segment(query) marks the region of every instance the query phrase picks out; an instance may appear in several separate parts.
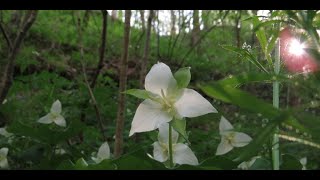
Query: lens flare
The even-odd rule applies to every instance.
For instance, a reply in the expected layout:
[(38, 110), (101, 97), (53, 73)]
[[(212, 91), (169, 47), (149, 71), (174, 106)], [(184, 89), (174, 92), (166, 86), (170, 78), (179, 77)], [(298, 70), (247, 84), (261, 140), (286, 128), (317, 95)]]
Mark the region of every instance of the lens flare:
[(305, 46), (304, 44), (299, 42), (298, 40), (294, 39), (292, 39), (289, 45), (289, 46), (288, 50), (290, 54), (294, 55), (299, 56), (303, 55), (305, 52), (304, 50)]

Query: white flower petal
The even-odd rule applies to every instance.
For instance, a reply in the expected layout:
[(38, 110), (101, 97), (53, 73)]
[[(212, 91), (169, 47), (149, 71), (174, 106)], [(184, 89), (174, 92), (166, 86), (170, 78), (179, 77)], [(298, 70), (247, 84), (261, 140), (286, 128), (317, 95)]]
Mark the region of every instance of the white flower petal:
[(227, 153), (233, 149), (233, 146), (230, 144), (229, 143), (223, 136), (220, 143), (218, 146), (216, 153), (216, 155), (222, 155)]
[(187, 145), (181, 143), (177, 143), (179, 144), (174, 145), (173, 150), (173, 162), (179, 164), (185, 164), (194, 165), (198, 165), (199, 163), (197, 158), (193, 152)]
[(40, 118), (37, 122), (45, 124), (49, 124), (53, 122), (53, 120), (51, 114), (50, 113), (45, 116)]
[(179, 115), (183, 116), (184, 117), (195, 117), (203, 115), (209, 113), (216, 113), (217, 111), (209, 102), (208, 100), (207, 100), (194, 90), (185, 88), (183, 91), (183, 93), (179, 100), (175, 103), (175, 107)]
[(59, 115), (53, 120), (55, 124), (60, 125), (58, 126), (66, 127), (66, 122), (63, 116)]
[[(164, 123), (159, 127), (159, 131), (158, 138), (159, 142), (167, 144), (169, 143), (169, 125), (168, 123)], [(179, 135), (178, 132), (173, 129), (175, 128), (172, 128), (172, 143), (175, 144), (177, 143)]]
[(159, 95), (161, 95), (161, 89), (164, 91), (165, 95), (168, 88), (169, 87), (173, 87), (176, 85), (176, 81), (174, 78), (172, 73), (170, 69), (166, 64), (160, 62), (152, 66), (151, 70), (149, 72), (146, 76), (145, 81), (145, 89)]
[(232, 146), (237, 147), (241, 147), (245, 146), (250, 143), (250, 142), (252, 139), (251, 137), (244, 133), (238, 132), (233, 132), (235, 133), (234, 136), (233, 140), (231, 142)]
[(52, 104), (51, 111), (50, 109), (51, 113), (60, 114), (61, 112), (62, 107), (61, 106), (61, 102), (58, 100), (57, 100)]
[(156, 129), (162, 124), (168, 122), (172, 120), (172, 115), (171, 115), (166, 112), (162, 111), (162, 106), (158, 103), (148, 99), (142, 102), (137, 109), (132, 122), (131, 129), (129, 135), (130, 136), (137, 132), (142, 132), (151, 131)]
[(229, 131), (234, 129), (234, 128), (228, 120), (222, 116), (219, 124), (219, 128), (220, 134), (224, 132), (225, 131)]
[(0, 156), (5, 157), (7, 156), (9, 149), (5, 147), (3, 148), (1, 148), (0, 151)]
[(0, 135), (7, 137), (9, 137), (13, 135), (13, 133), (10, 133), (6, 131), (6, 127), (2, 127), (4, 128), (0, 128)]
[(97, 158), (102, 159), (109, 159), (110, 157), (110, 148), (108, 144), (108, 142), (104, 142), (100, 147), (97, 154)]
[(158, 161), (160, 162), (164, 162), (168, 160), (168, 150), (163, 147), (158, 143), (160, 142), (156, 142), (154, 143), (153, 144), (154, 148), (153, 153), (153, 158)]
[(7, 159), (8, 158), (5, 158), (1, 160), (0, 163), (0, 168), (7, 169), (9, 166)]

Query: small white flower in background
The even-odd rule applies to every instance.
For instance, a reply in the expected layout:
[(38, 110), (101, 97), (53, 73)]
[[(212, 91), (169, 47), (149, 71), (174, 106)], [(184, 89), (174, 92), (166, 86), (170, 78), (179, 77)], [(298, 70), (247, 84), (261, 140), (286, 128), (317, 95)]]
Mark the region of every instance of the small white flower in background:
[(61, 104), (62, 103), (58, 100), (56, 100), (52, 105), (52, 106), (49, 113), (45, 116), (39, 119), (38, 121), (39, 123), (48, 124), (53, 123), (53, 122), (59, 126), (66, 127), (66, 122), (64, 118), (61, 114), (62, 109)]
[(102, 161), (106, 159), (110, 159), (110, 150), (109, 146), (107, 142), (104, 142), (100, 147), (97, 154), (97, 157), (92, 157), (92, 158), (96, 163), (100, 163)]
[(55, 154), (60, 155), (66, 154), (66, 151), (62, 148), (58, 148), (56, 149), (55, 150)]
[(0, 151), (0, 168), (1, 168), (5, 169), (9, 167), (8, 163), (7, 156), (9, 149), (5, 147), (3, 148), (1, 148)]
[(7, 137), (7, 138), (13, 135), (13, 133), (10, 133), (6, 131), (6, 127), (2, 127), (1, 129), (0, 127), (0, 135)]
[(242, 163), (238, 165), (238, 168), (243, 170), (247, 170), (253, 165), (256, 160), (256, 159), (260, 158), (260, 156), (256, 156), (252, 158), (250, 159), (252, 160), (243, 162)]
[[(172, 127), (172, 147), (173, 159), (173, 163), (177, 164), (181, 164), (198, 165), (198, 160), (192, 150), (186, 145), (182, 143), (177, 143), (179, 135)], [(158, 141), (153, 144), (154, 148), (153, 153), (153, 158), (158, 161), (161, 162), (165, 162), (170, 159), (169, 158), (169, 123), (164, 123), (166, 124), (162, 124), (159, 128)]]
[(7, 103), (7, 99), (4, 99), (2, 103), (3, 104)]
[(244, 133), (234, 131), (234, 129), (233, 127), (228, 120), (227, 120), (222, 116), (220, 121), (219, 128), (220, 133), (221, 137), (221, 141), (217, 149), (216, 155), (222, 155), (227, 153), (233, 149), (235, 147), (242, 147), (247, 145), (252, 139), (251, 137)]
[(172, 73), (170, 68), (164, 63), (159, 62), (154, 65), (146, 76), (145, 81), (145, 89), (150, 92), (154, 95), (152, 99), (147, 99), (142, 102), (137, 109), (133, 119), (129, 136), (132, 136), (134, 133), (141, 132), (151, 131), (157, 129), (161, 125), (170, 121), (174, 118), (180, 119), (184, 117), (195, 117), (210, 113), (216, 113), (217, 111), (209, 102), (196, 91), (191, 89), (185, 88), (177, 89), (177, 82)]
[(307, 157), (304, 157), (300, 159), (300, 163), (301, 163), (303, 167), (302, 170), (308, 170), (306, 169), (307, 161)]

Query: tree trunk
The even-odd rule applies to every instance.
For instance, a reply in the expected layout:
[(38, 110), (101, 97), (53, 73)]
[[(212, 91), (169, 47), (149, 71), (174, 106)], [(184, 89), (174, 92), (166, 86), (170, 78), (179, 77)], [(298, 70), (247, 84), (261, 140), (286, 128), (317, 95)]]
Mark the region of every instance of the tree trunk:
[(170, 10), (171, 14), (171, 33), (169, 34), (174, 35), (176, 34), (176, 27), (175, 26), (176, 22), (176, 18), (174, 10)]
[(240, 14), (236, 17), (235, 24), (236, 40), (237, 47), (240, 48), (241, 48), (241, 39), (240, 35), (241, 31), (241, 23), (240, 18), (241, 20), (241, 15), (242, 11), (241, 10), (237, 12)]
[(143, 89), (144, 87), (144, 80), (146, 73), (146, 69), (148, 62), (149, 55), (150, 39), (152, 23), (153, 16), (155, 11), (151, 10), (150, 11), (148, 19), (147, 29), (146, 38), (145, 44), (143, 57), (140, 66), (141, 64), (140, 78), (139, 85), (140, 83), (140, 88)]
[(144, 17), (145, 11), (143, 10), (138, 11), (140, 12), (140, 17), (142, 26), (142, 30), (144, 33), (145, 29), (145, 18)]
[(21, 29), (18, 32), (18, 34), (13, 44), (12, 42), (12, 49), (9, 53), (8, 55), (8, 59), (5, 61), (0, 62), (0, 105), (1, 105), (7, 94), (12, 84), (13, 78), (14, 66), (16, 57), (19, 52), (20, 47), (25, 37), (27, 32), (30, 28), (36, 19), (38, 11), (36, 10), (31, 10), (26, 13), (26, 14), (23, 20), (23, 24)]
[(91, 10), (86, 10), (83, 18), (83, 29), (85, 29), (87, 27), (89, 19), (90, 19)]
[(113, 23), (117, 18), (117, 10), (112, 10), (111, 15), (111, 19)]
[(123, 53), (121, 63), (120, 75), (119, 86), (119, 91), (118, 108), (116, 126), (115, 146), (114, 149), (115, 156), (116, 158), (120, 156), (122, 154), (123, 150), (123, 134), (125, 106), (125, 94), (123, 93), (126, 89), (127, 75), (128, 52), (129, 44), (130, 30), (130, 26), (131, 10), (125, 10), (125, 18), (124, 37), (124, 41), (123, 48), (124, 46)]
[(205, 30), (209, 29), (210, 23), (210, 18), (211, 20), (210, 16), (210, 12), (212, 11), (208, 10), (202, 10), (202, 18), (203, 26), (203, 30)]
[(192, 38), (192, 46), (194, 46), (198, 40), (199, 38), (200, 29), (199, 18), (199, 10), (194, 10), (193, 13), (193, 23)]
[(94, 88), (99, 74), (103, 66), (104, 60), (104, 56), (106, 47), (107, 29), (107, 18), (108, 12), (104, 10), (102, 10), (103, 21), (102, 30), (101, 41), (101, 45), (99, 51), (99, 62), (96, 70), (94, 74), (93, 79), (91, 83), (91, 87), (92, 89)]

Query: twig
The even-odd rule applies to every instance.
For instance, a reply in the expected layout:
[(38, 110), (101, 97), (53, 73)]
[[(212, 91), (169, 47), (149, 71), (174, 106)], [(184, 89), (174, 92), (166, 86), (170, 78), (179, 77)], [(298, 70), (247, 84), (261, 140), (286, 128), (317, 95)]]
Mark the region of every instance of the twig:
[(86, 85), (88, 89), (92, 102), (93, 107), (94, 107), (100, 129), (101, 133), (105, 142), (107, 139), (104, 133), (104, 130), (102, 121), (100, 112), (95, 98), (91, 88), (90, 86), (86, 75), (85, 66), (83, 62), (84, 53), (83, 48), (82, 39), (81, 22), (80, 17), (78, 17), (78, 21), (77, 26), (79, 38), (80, 50), (80, 54), (81, 58), (80, 61), (82, 69), (83, 75), (85, 82)]
[(91, 83), (91, 88), (94, 89), (99, 74), (103, 66), (104, 57), (105, 53), (106, 42), (107, 34), (107, 18), (108, 12), (106, 10), (102, 10), (103, 19), (103, 23), (101, 39), (100, 55), (99, 62)]
[(8, 35), (3, 26), (1, 22), (0, 23), (0, 29), (5, 39), (10, 50), (10, 52), (13, 48), (12, 42), (11, 41), (8, 36)]

